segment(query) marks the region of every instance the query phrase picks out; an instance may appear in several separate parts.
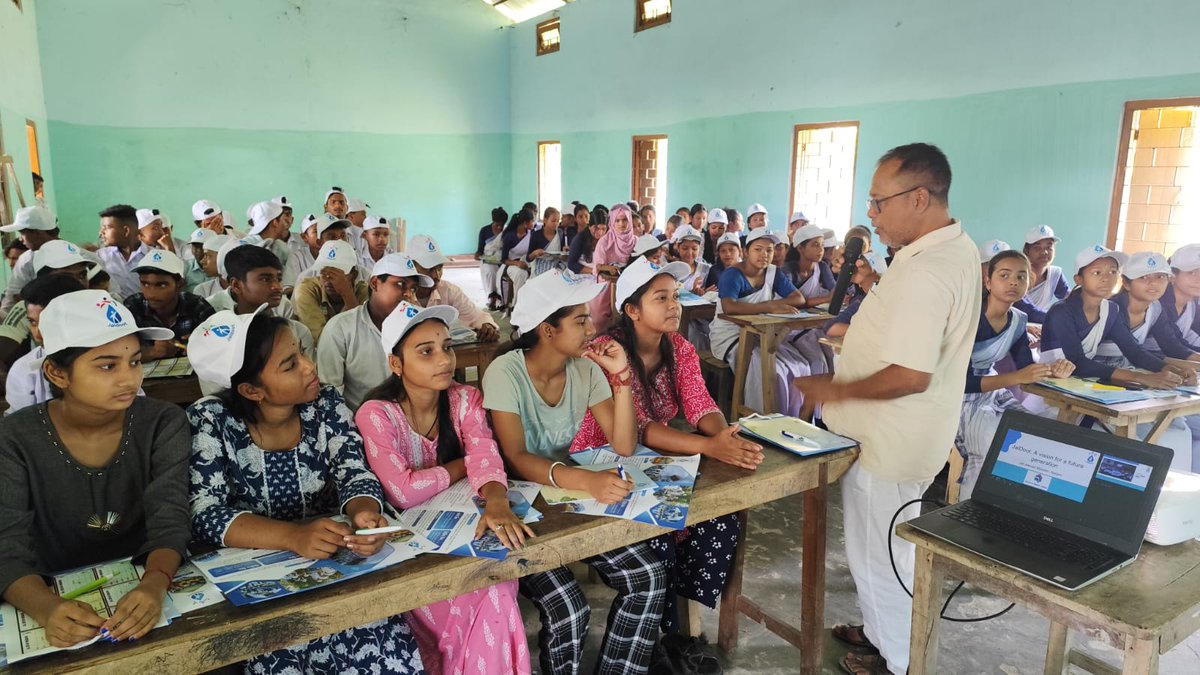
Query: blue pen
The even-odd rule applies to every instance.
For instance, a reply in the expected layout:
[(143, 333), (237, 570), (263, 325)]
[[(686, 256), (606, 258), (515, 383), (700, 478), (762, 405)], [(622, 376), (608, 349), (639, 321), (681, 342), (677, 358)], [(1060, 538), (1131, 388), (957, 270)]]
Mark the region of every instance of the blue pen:
[(619, 477), (623, 480), (628, 480), (624, 469), (622, 465), (618, 465), (617, 469)]
[(785, 437), (797, 441), (806, 446), (816, 449), (821, 449), (821, 445), (806, 437), (784, 430), (780, 433)]

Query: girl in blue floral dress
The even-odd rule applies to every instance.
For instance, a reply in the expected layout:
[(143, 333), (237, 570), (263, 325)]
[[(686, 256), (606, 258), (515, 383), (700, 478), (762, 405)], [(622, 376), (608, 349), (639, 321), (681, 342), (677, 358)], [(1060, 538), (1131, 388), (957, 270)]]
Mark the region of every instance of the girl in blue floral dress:
[[(312, 361), (303, 355), (287, 321), (263, 314), (238, 315), (222, 310), (205, 321), (192, 336), (188, 353), (199, 378), (223, 390), (192, 405), (187, 412), (193, 435), (190, 478), (193, 539), (221, 546), (288, 550), (311, 559), (327, 559), (344, 547), (365, 558), (381, 550), (385, 536), (353, 536), (354, 529), (386, 526), (380, 511), (384, 500), (380, 484), (363, 460), (362, 443), (343, 399), (334, 388), (320, 386)], [(401, 616), (397, 616), (250, 659), (245, 670), (250, 673), (423, 673), (422, 665), (413, 635)], [(327, 515), (341, 511), (351, 523), (337, 522)]]

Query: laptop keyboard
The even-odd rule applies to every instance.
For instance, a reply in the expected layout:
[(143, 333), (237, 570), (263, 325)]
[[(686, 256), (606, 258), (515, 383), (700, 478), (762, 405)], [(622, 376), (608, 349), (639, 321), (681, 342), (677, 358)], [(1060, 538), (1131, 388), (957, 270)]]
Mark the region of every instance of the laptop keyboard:
[(1050, 528), (1026, 523), (1011, 515), (999, 515), (969, 502), (965, 502), (939, 512), (944, 516), (973, 527), (994, 534), (1031, 550), (1070, 563), (1077, 564), (1087, 569), (1093, 569), (1109, 561), (1112, 557), (1109, 553), (1079, 544), (1077, 540), (1061, 535)]

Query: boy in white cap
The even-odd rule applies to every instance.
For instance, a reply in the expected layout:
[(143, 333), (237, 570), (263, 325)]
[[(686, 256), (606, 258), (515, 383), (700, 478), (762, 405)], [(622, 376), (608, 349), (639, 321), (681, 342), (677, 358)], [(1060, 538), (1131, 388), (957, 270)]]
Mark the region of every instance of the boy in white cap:
[[(12, 414), (0, 435), (0, 479), (8, 521), (0, 542), (0, 582), (6, 600), (44, 626), (46, 639), (57, 648), (100, 637), (115, 642), (142, 638), (158, 623), (162, 604), (190, 538), (187, 474), (191, 444), (185, 417), (178, 406), (136, 395), (143, 379), (139, 340), (167, 337), (170, 331), (138, 328), (128, 317), (128, 311), (104, 292), (87, 290), (58, 296), (41, 313), (40, 324), (46, 355), (42, 370), (58, 397)], [(146, 571), (117, 604), (111, 618), (100, 617), (88, 603), (63, 600), (45, 581), (44, 575), (130, 556), (141, 556)], [(13, 527), (17, 515), (26, 523)]]
[(193, 222), (196, 228), (208, 229), (219, 235), (234, 234), (226, 229), (233, 229), (225, 223), (224, 213), (220, 206), (209, 200), (202, 199), (194, 203), (192, 207)]
[(760, 203), (754, 203), (749, 206), (747, 210), (747, 233), (756, 229), (765, 228), (769, 226), (767, 208)]
[(291, 295), (302, 274), (310, 268), (315, 262), (317, 253), (322, 245), (318, 233), (318, 228), (322, 222), (328, 222), (324, 215), (308, 214), (301, 222), (301, 236), (294, 239), (297, 243), (291, 247), (291, 254), (284, 266), (283, 281), (285, 294)]
[(199, 324), (214, 313), (213, 308), (202, 298), (185, 291), (183, 282), (184, 264), (176, 255), (168, 251), (155, 250), (145, 256), (134, 271), (139, 276), (141, 291), (127, 298), (126, 305), (138, 325), (144, 327), (160, 327), (170, 329), (174, 335), (174, 340), (162, 340), (145, 347), (142, 356), (148, 361), (182, 355), (186, 349), (186, 344), (191, 334)]
[(145, 208), (136, 210), (138, 225), (138, 236), (141, 242), (150, 247), (168, 250), (178, 255), (186, 261), (190, 255), (190, 251), (183, 241), (173, 237), (169, 218), (158, 209)]
[(358, 247), (360, 258), (360, 265), (365, 268), (370, 269), (379, 261), (388, 254), (394, 252), (389, 245), (390, 229), (387, 219), (381, 216), (368, 216), (362, 226), (361, 243)]
[(456, 285), (442, 278), (444, 266), (450, 260), (443, 255), (434, 239), (426, 235), (416, 235), (410, 241), (407, 250), (416, 266), (417, 271), (431, 279), (433, 283), (429, 286), (420, 286), (416, 288), (416, 304), (426, 307), (448, 305), (456, 308), (461, 322), (476, 332), (478, 340), (482, 342), (496, 342), (499, 337), (498, 327), (491, 315), (474, 305), (466, 294)]
[(209, 297), (208, 302), (217, 311), (231, 310), (240, 315), (253, 313), (265, 306), (272, 315), (288, 320), (300, 344), (301, 351), (311, 358), (315, 358), (315, 342), (309, 329), (295, 318), (295, 304), (283, 293), (282, 280), (282, 265), (271, 251), (257, 246), (239, 246), (227, 252), (224, 262), (228, 287)]
[(5, 397), (8, 404), (7, 415), (26, 407), (44, 402), (54, 397), (42, 371), (42, 363), (45, 356), (38, 324), (41, 312), (50, 301), (63, 295), (86, 289), (77, 279), (62, 275), (50, 275), (34, 279), (22, 289), (21, 296), (28, 318), (33, 346), (30, 352), (18, 359), (8, 371), (5, 390)]
[(19, 209), (13, 223), (0, 228), (0, 232), (17, 233), (27, 249), (18, 258), (0, 304), (0, 312), (7, 313), (16, 302), (22, 287), (34, 278), (34, 272), (32, 261), (35, 252), (46, 242), (58, 239), (59, 229), (54, 214), (46, 208), (39, 206), (32, 206)]
[(329, 319), (319, 340), (317, 352), (317, 366), (322, 383), (336, 387), (343, 395), (350, 410), (357, 410), (364, 400), (368, 391), (383, 383), (389, 373), (386, 366), (387, 357), (383, 350), (380, 331), (384, 321), (403, 300), (416, 305), (414, 291), (418, 286), (429, 288), (433, 287), (434, 281), (418, 271), (412, 259), (401, 253), (392, 253), (375, 263), (369, 283), (370, 294), (368, 300), (354, 309), (343, 312)]
[(185, 263), (185, 287), (188, 292), (195, 292), (195, 288), (209, 279), (202, 262), (204, 255), (204, 244), (208, 239), (217, 236), (212, 230), (204, 229), (195, 229), (190, 236), (187, 248), (190, 254)]
[(1192, 349), (1200, 350), (1200, 244), (1189, 244), (1178, 248), (1169, 260), (1173, 275), (1171, 282), (1162, 299), (1163, 312), (1177, 327), (1185, 343)]
[(260, 237), (262, 241), (260, 245), (270, 251), (285, 265), (291, 253), (291, 248), (287, 245), (286, 240), (289, 234), (290, 220), (286, 217), (284, 207), (273, 200), (257, 203), (250, 208), (251, 227), (248, 238), (255, 237)]
[(153, 249), (142, 242), (138, 236), (138, 221), (135, 208), (127, 205), (114, 205), (100, 212), (100, 234), (104, 244), (97, 252), (111, 278), (112, 285), (117, 295), (126, 298), (138, 292), (140, 288), (140, 283), (134, 270), (145, 256)]
[(368, 283), (358, 277), (357, 256), (350, 243), (335, 239), (322, 245), (312, 269), (314, 276), (303, 279), (295, 289), (294, 298), (298, 320), (306, 325), (319, 345), (321, 334), (327, 322), (335, 315), (353, 309), (366, 301), (368, 296)]
[[(51, 275), (59, 275), (71, 277), (86, 288), (88, 283), (89, 269), (95, 267), (95, 263), (84, 256), (85, 252), (69, 242), (59, 239), (53, 239), (42, 244), (32, 257), (31, 268), (34, 280)], [(26, 342), (32, 333), (26, 307), (24, 302), (18, 301), (8, 310), (0, 327), (0, 364), (12, 364), (18, 356), (26, 351)]]
[[(317, 239), (322, 246), (330, 241), (343, 241), (349, 243), (356, 252), (356, 262), (360, 279), (367, 279), (370, 275), (371, 267), (365, 267), (360, 264), (357, 256), (360, 247), (351, 240), (350, 233), (351, 228), (350, 221), (343, 218), (340, 219), (328, 214), (317, 216), (317, 225), (315, 231)], [(316, 276), (317, 272), (315, 265), (311, 265), (297, 275), (297, 283), (309, 277)], [(285, 266), (285, 280), (288, 274)], [(317, 259), (314, 254), (314, 264)]]
[(332, 216), (337, 219), (341, 219), (345, 218), (348, 210), (348, 203), (345, 193), (341, 187), (333, 186), (325, 193), (325, 197), (323, 203), (323, 212)]
[(1025, 298), (1014, 306), (1029, 317), (1030, 322), (1034, 324), (1042, 324), (1050, 307), (1067, 296), (1070, 290), (1062, 269), (1051, 264), (1055, 259), (1056, 246), (1061, 240), (1056, 236), (1053, 229), (1046, 225), (1041, 225), (1031, 229), (1025, 236), (1023, 251), (1030, 261), (1031, 271), (1030, 288)]
[(200, 258), (200, 265), (206, 276), (206, 280), (196, 285), (191, 292), (203, 298), (207, 298), (215, 294), (224, 288), (226, 283), (221, 277), (218, 262), (219, 253), (224, 244), (235, 240), (227, 235), (215, 235), (204, 238), (202, 245), (202, 254)]

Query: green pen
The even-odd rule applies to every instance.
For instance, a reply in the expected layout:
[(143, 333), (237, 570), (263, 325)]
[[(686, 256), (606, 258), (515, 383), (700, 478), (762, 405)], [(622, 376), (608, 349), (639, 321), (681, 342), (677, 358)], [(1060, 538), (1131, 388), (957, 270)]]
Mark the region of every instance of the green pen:
[(84, 586), (64, 594), (60, 597), (64, 600), (74, 600), (84, 595), (100, 588), (110, 580), (106, 577), (102, 577), (95, 581)]

